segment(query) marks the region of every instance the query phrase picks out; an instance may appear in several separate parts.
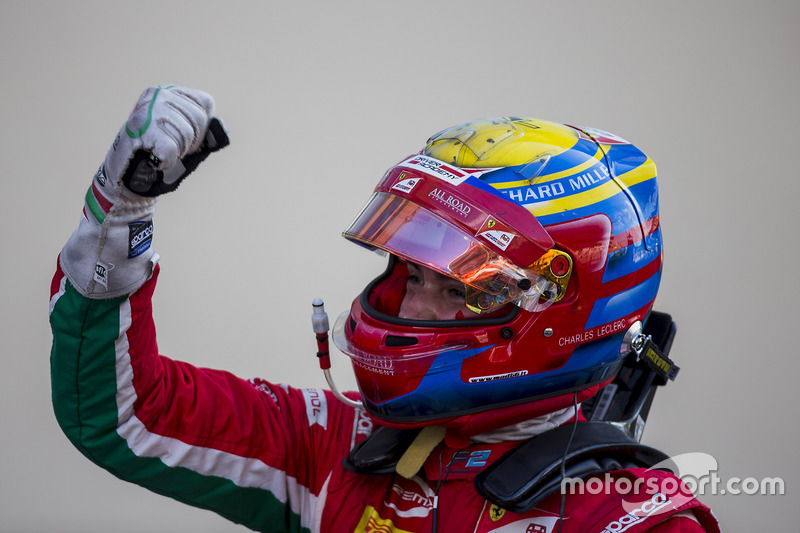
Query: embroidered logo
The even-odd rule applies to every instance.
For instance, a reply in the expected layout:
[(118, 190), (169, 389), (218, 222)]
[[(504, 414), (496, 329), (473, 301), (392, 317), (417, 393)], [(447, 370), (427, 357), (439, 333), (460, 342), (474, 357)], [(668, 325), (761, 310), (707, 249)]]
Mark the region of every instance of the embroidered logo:
[(393, 510), (398, 517), (405, 518), (423, 518), (429, 515), (434, 506), (435, 492), (421, 478), (414, 476), (409, 480), (398, 478), (397, 482), (392, 485), (392, 492), (384, 502), (385, 507)]
[(327, 402), (324, 393), (321, 389), (304, 389), (302, 390), (306, 405), (306, 412), (310, 428), (315, 424), (319, 424), (323, 429), (327, 429)]
[(406, 530), (395, 527), (391, 519), (382, 519), (376, 509), (368, 505), (365, 509), (359, 522), (353, 533), (413, 533)]
[(263, 380), (255, 378), (251, 378), (250, 383), (258, 390), (268, 395), (276, 405), (280, 409), (278, 397), (273, 390), (269, 387), (268, 383)]
[(500, 507), (493, 503), (490, 508), (490, 517), (493, 522), (495, 522), (501, 519), (505, 513), (505, 509)]
[(129, 237), (128, 258), (133, 258), (139, 256), (150, 248), (152, 242), (153, 232), (153, 223), (150, 219), (149, 221), (140, 221), (129, 223)]
[(652, 515), (660, 514), (659, 511), (673, 502), (665, 495), (657, 492), (651, 499), (644, 502), (637, 508), (630, 511), (616, 520), (608, 524), (601, 533), (620, 533), (628, 529), (633, 526), (642, 522)]
[(105, 172), (105, 168), (104, 164), (99, 167), (99, 168), (95, 176), (95, 178), (97, 181), (101, 186), (105, 186), (107, 182), (107, 178)]

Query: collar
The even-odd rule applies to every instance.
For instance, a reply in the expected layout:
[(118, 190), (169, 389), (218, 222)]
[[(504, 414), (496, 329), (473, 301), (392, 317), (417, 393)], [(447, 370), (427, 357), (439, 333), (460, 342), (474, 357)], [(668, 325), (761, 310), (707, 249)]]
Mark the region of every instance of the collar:
[(477, 443), (495, 443), (507, 441), (516, 441), (525, 440), (560, 426), (572, 420), (577, 411), (580, 420), (580, 404), (576, 407), (572, 406), (566, 407), (560, 410), (501, 428), (472, 436), (471, 441)]

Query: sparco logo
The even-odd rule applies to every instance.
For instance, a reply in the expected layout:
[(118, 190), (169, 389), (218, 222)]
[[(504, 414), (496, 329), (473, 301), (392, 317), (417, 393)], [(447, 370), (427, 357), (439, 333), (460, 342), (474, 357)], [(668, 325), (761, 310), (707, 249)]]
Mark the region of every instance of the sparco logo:
[(642, 503), (640, 507), (631, 511), (610, 523), (603, 529), (601, 533), (620, 533), (641, 522), (653, 515), (671, 503), (671, 500), (667, 498), (664, 494), (657, 493), (649, 500)]
[(140, 255), (150, 248), (153, 235), (153, 223), (151, 219), (148, 221), (140, 221), (129, 223), (129, 241), (128, 258), (133, 258)]

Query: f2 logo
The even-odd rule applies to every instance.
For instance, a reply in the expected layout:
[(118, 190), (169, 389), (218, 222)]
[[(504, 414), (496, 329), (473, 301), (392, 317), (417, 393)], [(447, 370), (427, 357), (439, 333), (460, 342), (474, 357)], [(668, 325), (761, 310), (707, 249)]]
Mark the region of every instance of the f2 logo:
[(480, 450), (471, 452), (467, 460), (466, 465), (467, 468), (477, 468), (485, 466), (492, 450)]

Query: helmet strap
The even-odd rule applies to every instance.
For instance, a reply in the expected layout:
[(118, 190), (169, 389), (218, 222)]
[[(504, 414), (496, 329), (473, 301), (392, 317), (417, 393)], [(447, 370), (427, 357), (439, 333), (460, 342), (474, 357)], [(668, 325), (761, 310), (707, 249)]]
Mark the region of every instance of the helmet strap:
[(418, 473), (430, 454), (436, 446), (444, 440), (445, 436), (445, 428), (441, 426), (428, 426), (423, 428), (403, 454), (397, 464), (396, 469), (397, 473), (405, 478), (409, 479)]

